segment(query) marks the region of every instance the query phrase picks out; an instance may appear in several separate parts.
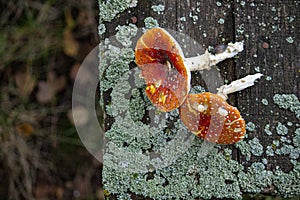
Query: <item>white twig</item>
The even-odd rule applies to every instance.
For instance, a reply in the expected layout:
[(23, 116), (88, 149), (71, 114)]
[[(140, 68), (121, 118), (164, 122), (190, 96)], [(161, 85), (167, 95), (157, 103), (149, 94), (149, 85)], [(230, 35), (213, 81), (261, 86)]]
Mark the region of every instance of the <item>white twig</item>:
[(215, 55), (208, 52), (208, 50), (205, 51), (205, 53), (199, 56), (187, 58), (185, 59), (189, 66), (190, 71), (202, 70), (207, 69), (209, 70), (211, 66), (213, 66), (222, 61), (226, 59), (231, 58), (238, 54), (239, 52), (243, 51), (243, 42), (237, 42), (235, 43), (229, 43), (226, 48), (222, 53), (215, 54)]
[(229, 98), (227, 96), (228, 94), (243, 90), (244, 89), (253, 86), (256, 79), (260, 79), (259, 78), (264, 75), (260, 73), (258, 73), (251, 75), (247, 75), (247, 76), (240, 79), (236, 80), (232, 82), (228, 85), (224, 85), (217, 89), (218, 91), (218, 93), (217, 94), (221, 96), (225, 99)]

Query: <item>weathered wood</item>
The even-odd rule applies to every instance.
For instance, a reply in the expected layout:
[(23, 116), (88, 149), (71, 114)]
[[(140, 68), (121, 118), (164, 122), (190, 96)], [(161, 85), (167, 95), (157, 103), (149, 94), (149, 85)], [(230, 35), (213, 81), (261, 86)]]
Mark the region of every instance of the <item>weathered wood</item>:
[[(236, 77), (242, 77), (250, 73), (255, 73), (259, 71), (265, 75), (255, 87), (246, 90), (241, 92), (237, 95), (237, 103), (246, 121), (255, 123), (256, 127), (255, 132), (249, 132), (249, 139), (257, 136), (265, 148), (273, 143), (273, 140), (280, 140), (280, 136), (276, 135), (276, 127), (279, 122), (285, 124), (291, 121), (294, 125), (300, 122), (293, 113), (281, 109), (273, 103), (273, 96), (277, 93), (282, 94), (294, 94), (300, 98), (299, 61), (299, 30), (300, 26), (299, 21), (300, 13), (297, 1), (259, 1), (244, 4), (235, 3), (234, 12), (236, 39), (245, 41), (245, 50), (240, 55), (236, 65)], [(262, 157), (258, 157), (252, 159), (249, 164), (255, 161), (260, 161), (263, 156), (268, 159), (268, 169), (274, 169), (278, 166), (285, 171), (291, 170), (292, 166), (289, 160), (288, 156), (279, 156), (269, 157), (264, 154)], [(264, 128), (266, 124), (270, 124), (270, 128), (273, 133), (272, 137), (268, 136), (264, 133)], [(291, 139), (295, 130), (295, 126), (291, 126), (287, 137)], [(295, 41), (290, 44), (287, 40), (290, 36)], [(268, 106), (262, 103), (263, 98), (268, 101)], [(245, 161), (245, 157), (241, 156), (241, 161)]]
[[(262, 158), (267, 159), (266, 169), (272, 171), (279, 167), (285, 172), (291, 171), (293, 166), (288, 155), (282, 155), (268, 156), (265, 151), (268, 145), (276, 149), (272, 141), (282, 139), (276, 132), (276, 128), (279, 122), (290, 128), (286, 138), (291, 140), (299, 122), (294, 113), (279, 108), (273, 101), (273, 97), (276, 93), (283, 94), (295, 94), (299, 99), (300, 95), (300, 85), (299, 74), (300, 58), (299, 53), (300, 47), (299, 42), (300, 14), (298, 1), (279, 1), (275, 0), (263, 1), (230, 1), (182, 0), (155, 1), (146, 0), (138, 2), (137, 7), (129, 9), (120, 14), (111, 22), (105, 22), (107, 30), (105, 34), (106, 38), (115, 34), (117, 25), (127, 25), (133, 22), (139, 27), (144, 27), (144, 19), (149, 16), (156, 19), (161, 27), (181, 32), (189, 36), (198, 42), (205, 49), (209, 47), (234, 41), (245, 41), (245, 50), (235, 59), (228, 59), (218, 65), (222, 79), (229, 82), (250, 74), (260, 72), (265, 75), (255, 86), (229, 96), (229, 103), (238, 107), (246, 122), (251, 122), (255, 124), (255, 130), (248, 130), (248, 138), (244, 139), (248, 141), (254, 138), (258, 138), (263, 147), (264, 152), (259, 156), (251, 156), (250, 160), (237, 149), (234, 145), (222, 146), (221, 149), (229, 148), (233, 150), (231, 158), (238, 161), (247, 169), (255, 162), (262, 162)], [(204, 79), (210, 78), (211, 73), (192, 72), (192, 85), (210, 86), (219, 87), (222, 83), (213, 81), (218, 79), (211, 76), (211, 82), (205, 82)], [(161, 4), (165, 5), (165, 10), (160, 14), (152, 10), (151, 6)], [(272, 136), (265, 134), (265, 127), (269, 123)], [(267, 187), (263, 192), (270, 194), (275, 190), (271, 187)], [(143, 197), (132, 195), (132, 199), (146, 199)], [(293, 126), (287, 126), (287, 122), (291, 122)], [(199, 179), (200, 175), (196, 175), (194, 179)]]

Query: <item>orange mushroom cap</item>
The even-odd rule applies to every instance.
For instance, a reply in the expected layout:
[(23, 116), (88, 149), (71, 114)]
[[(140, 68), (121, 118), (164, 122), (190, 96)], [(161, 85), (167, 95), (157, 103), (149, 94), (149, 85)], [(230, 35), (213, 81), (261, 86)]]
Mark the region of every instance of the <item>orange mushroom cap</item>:
[(161, 28), (152, 28), (144, 33), (137, 42), (135, 50), (135, 61), (139, 68), (142, 70), (141, 75), (145, 80), (147, 86), (145, 92), (150, 101), (160, 110), (164, 112), (167, 112), (179, 107), (183, 102), (187, 96), (190, 88), (190, 71), (186, 66), (181, 48), (174, 38), (165, 30)]
[(195, 135), (208, 141), (220, 144), (231, 144), (235, 143), (244, 138), (245, 132), (245, 122), (237, 108), (230, 105), (221, 97), (219, 95), (208, 92), (205, 92), (200, 94), (189, 94), (187, 98), (180, 108), (180, 116), (182, 121), (189, 130), (195, 134)]

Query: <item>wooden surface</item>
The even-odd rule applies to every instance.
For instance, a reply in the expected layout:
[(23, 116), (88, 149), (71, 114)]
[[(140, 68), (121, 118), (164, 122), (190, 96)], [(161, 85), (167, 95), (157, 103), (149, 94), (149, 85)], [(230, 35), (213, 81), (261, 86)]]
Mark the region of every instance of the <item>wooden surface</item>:
[[(252, 122), (257, 126), (253, 132), (249, 132), (249, 139), (257, 137), (265, 148), (275, 139), (280, 139), (273, 133), (274, 137), (267, 137), (264, 133), (264, 128), (267, 123), (274, 129), (278, 122), (291, 122), (296, 125), (300, 121), (295, 117), (294, 113), (280, 109), (273, 102), (273, 97), (276, 93), (295, 94), (299, 99), (300, 95), (300, 88), (299, 71), (300, 67), (299, 42), (299, 25), (300, 11), (299, 1), (280, 1), (276, 0), (260, 1), (246, 1), (245, 6), (242, 1), (230, 1), (220, 0), (221, 6), (217, 6), (217, 1), (197, 0), (199, 1), (187, 0), (180, 0), (156, 1), (145, 0), (139, 1), (137, 7), (129, 9), (122, 13), (114, 20), (110, 23), (106, 23), (107, 30), (104, 37), (115, 34), (115, 28), (120, 24), (124, 25), (130, 23), (133, 16), (137, 18), (137, 27), (144, 27), (144, 19), (150, 16), (156, 19), (161, 27), (179, 31), (193, 38), (205, 48), (219, 44), (226, 43), (233, 41), (245, 40), (245, 48), (236, 60), (230, 59), (218, 64), (222, 77), (227, 80), (231, 81), (253, 73), (261, 72), (265, 76), (253, 87), (229, 96), (229, 103), (238, 107), (246, 122)], [(269, 160), (267, 169), (272, 170), (279, 165), (285, 172), (289, 171), (292, 167), (287, 156), (275, 156)], [(247, 166), (256, 161), (261, 160), (261, 157), (252, 157), (249, 161), (232, 146), (234, 158)], [(158, 14), (151, 9), (151, 5), (157, 5), (159, 4), (165, 5), (165, 9), (162, 14)], [(198, 73), (193, 73), (192, 84), (195, 85), (202, 83)], [(287, 137), (291, 138), (295, 127), (291, 127)], [(288, 43), (286, 38), (293, 37), (293, 43)], [(262, 104), (262, 99), (268, 100), (268, 105)], [(193, 20), (191, 16), (197, 16), (198, 20)], [(185, 17), (186, 21), (179, 20), (181, 17)], [(224, 23), (220, 23), (219, 19), (224, 19)], [(272, 79), (266, 80), (269, 75)], [(261, 156), (266, 157), (265, 153)]]

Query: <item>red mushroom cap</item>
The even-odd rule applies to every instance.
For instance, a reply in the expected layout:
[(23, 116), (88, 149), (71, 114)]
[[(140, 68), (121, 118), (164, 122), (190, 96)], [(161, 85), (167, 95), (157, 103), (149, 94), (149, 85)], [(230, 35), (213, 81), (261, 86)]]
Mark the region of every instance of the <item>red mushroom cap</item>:
[(186, 66), (184, 60), (184, 56), (179, 45), (173, 37), (165, 30), (161, 28), (153, 28), (144, 33), (138, 41), (135, 50), (135, 61), (139, 68), (142, 70), (141, 75), (145, 80), (146, 84), (146, 94), (151, 102), (160, 110), (164, 112), (167, 112), (179, 107), (183, 102), (187, 96), (190, 88), (190, 71)]
[(207, 92), (199, 94), (189, 94), (187, 98), (180, 108), (180, 116), (182, 121), (189, 130), (195, 134), (195, 135), (208, 141), (220, 144), (231, 144), (235, 143), (244, 138), (245, 131), (245, 122), (237, 108), (230, 105), (221, 97), (218, 95)]

